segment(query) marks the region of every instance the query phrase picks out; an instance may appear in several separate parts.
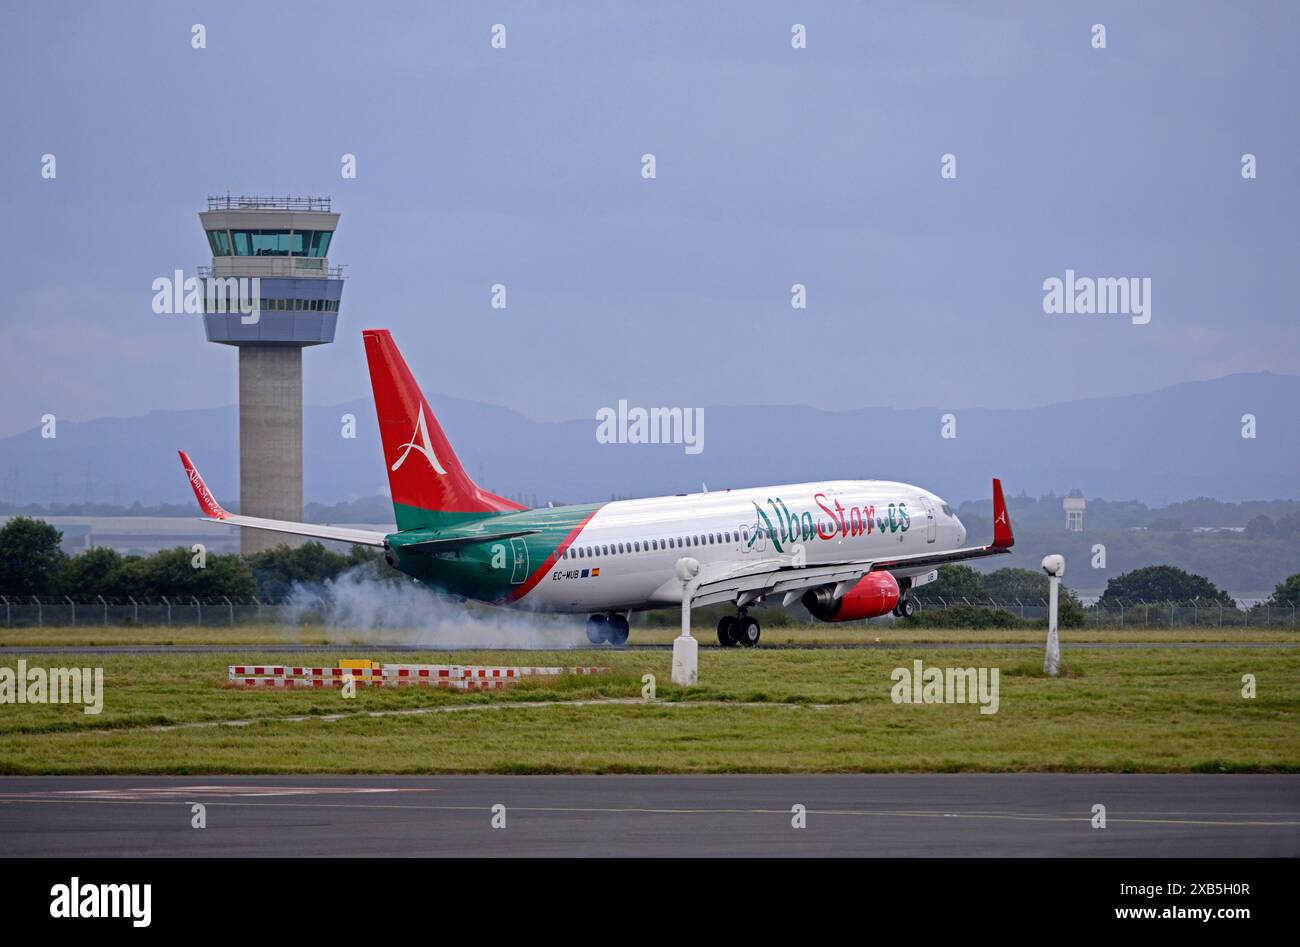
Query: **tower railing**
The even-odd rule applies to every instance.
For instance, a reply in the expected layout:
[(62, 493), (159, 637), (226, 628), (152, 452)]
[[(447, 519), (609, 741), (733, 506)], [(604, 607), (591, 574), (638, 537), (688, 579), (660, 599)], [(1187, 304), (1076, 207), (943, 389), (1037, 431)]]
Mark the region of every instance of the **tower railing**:
[[(288, 258), (278, 257), (221, 257), (223, 261), (232, 259), (243, 260), (255, 260), (259, 261), (289, 259), (294, 261), (294, 268), (322, 272), (330, 279), (345, 279), (345, 265), (341, 264), (324, 268), (322, 258), (292, 257)], [(195, 267), (196, 276), (204, 279), (213, 277), (214, 273), (212, 265), (204, 264)], [(309, 261), (315, 260), (318, 265), (312, 265)]]
[(331, 198), (326, 196), (286, 197), (271, 197), (244, 195), (237, 196), (227, 195), (208, 195), (208, 211), (225, 210), (264, 209), (293, 210), (327, 212), (331, 212)]

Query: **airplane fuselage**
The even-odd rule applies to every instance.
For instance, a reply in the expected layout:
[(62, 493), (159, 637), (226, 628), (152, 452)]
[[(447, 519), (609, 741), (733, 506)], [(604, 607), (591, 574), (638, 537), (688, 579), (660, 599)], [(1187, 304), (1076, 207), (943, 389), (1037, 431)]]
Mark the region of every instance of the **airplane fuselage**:
[[(869, 480), (820, 482), (518, 511), (458, 523), (453, 531), (407, 530), (387, 536), (390, 561), (401, 570), (442, 591), (472, 599), (542, 611), (579, 613), (639, 610), (680, 605), (683, 585), (675, 576), (676, 562), (686, 556), (699, 561), (702, 577), (713, 577), (764, 563), (811, 566), (850, 561), (888, 558), (959, 548), (967, 537), (965, 527), (940, 497), (917, 486), (898, 482)], [(534, 531), (521, 536), (435, 553), (403, 551), (404, 546), (448, 535), (472, 534), (477, 529), (485, 533)]]

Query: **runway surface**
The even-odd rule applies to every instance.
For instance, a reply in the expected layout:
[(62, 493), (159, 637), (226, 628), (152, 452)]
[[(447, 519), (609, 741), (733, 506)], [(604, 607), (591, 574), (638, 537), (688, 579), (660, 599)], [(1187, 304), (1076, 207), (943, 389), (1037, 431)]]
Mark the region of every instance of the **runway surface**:
[[(371, 652), (418, 652), (463, 651), (512, 654), (528, 651), (672, 651), (672, 644), (626, 645), (616, 648), (586, 644), (568, 647), (510, 648), (477, 646), (472, 643), (454, 644), (405, 644), (360, 643), (343, 645), (279, 644), (145, 645), (27, 646), (16, 645), (0, 646), (0, 654), (28, 655), (33, 654), (196, 654), (354, 653), (361, 649)], [(893, 650), (902, 649), (975, 650), (1043, 650), (1042, 642), (891, 642), (851, 643), (761, 644), (760, 650)], [(1083, 642), (1062, 644), (1063, 650), (1164, 649), (1287, 649), (1300, 647), (1300, 642), (1228, 642), (1222, 641), (1190, 642)], [(703, 640), (700, 646), (713, 650), (724, 650)]]
[[(0, 777), (0, 836), (6, 856), (854, 856), (1012, 856), (1191, 857), (1300, 856), (1300, 775), (902, 774), (898, 775), (767, 775), (351, 777)], [(195, 803), (205, 806), (206, 828), (192, 827)], [(1096, 805), (1105, 806), (1105, 828), (1092, 827)], [(795, 806), (805, 807), (806, 828), (793, 827)], [(504, 826), (493, 828), (493, 806), (504, 805)]]

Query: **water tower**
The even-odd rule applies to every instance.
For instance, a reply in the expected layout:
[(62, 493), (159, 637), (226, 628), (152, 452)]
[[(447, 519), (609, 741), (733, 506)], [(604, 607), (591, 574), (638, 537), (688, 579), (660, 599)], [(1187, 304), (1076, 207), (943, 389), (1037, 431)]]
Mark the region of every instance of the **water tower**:
[[(226, 196), (208, 197), (207, 210), (199, 215), (212, 252), (212, 265), (198, 269), (205, 288), (204, 328), (208, 341), (239, 348), (240, 511), (246, 515), (293, 521), (303, 520), (302, 459), (302, 352), (305, 347), (333, 342), (343, 286), (342, 268), (329, 266), (328, 252), (339, 218), (328, 197), (280, 198)], [(245, 555), (285, 543), (296, 545), (303, 541), (265, 531), (244, 529), (241, 536), (241, 552)], [(250, 316), (228, 301), (230, 293), (248, 293), (257, 279), (257, 310)]]

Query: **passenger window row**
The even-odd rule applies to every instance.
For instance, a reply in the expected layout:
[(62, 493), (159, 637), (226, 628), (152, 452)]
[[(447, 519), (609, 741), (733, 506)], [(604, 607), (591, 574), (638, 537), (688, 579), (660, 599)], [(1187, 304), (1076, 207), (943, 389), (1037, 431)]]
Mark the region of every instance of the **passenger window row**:
[(568, 559), (589, 558), (604, 556), (648, 553), (690, 547), (728, 543), (739, 541), (741, 537), (739, 531), (723, 531), (721, 532), (607, 544), (572, 546), (566, 549), (562, 558)]

